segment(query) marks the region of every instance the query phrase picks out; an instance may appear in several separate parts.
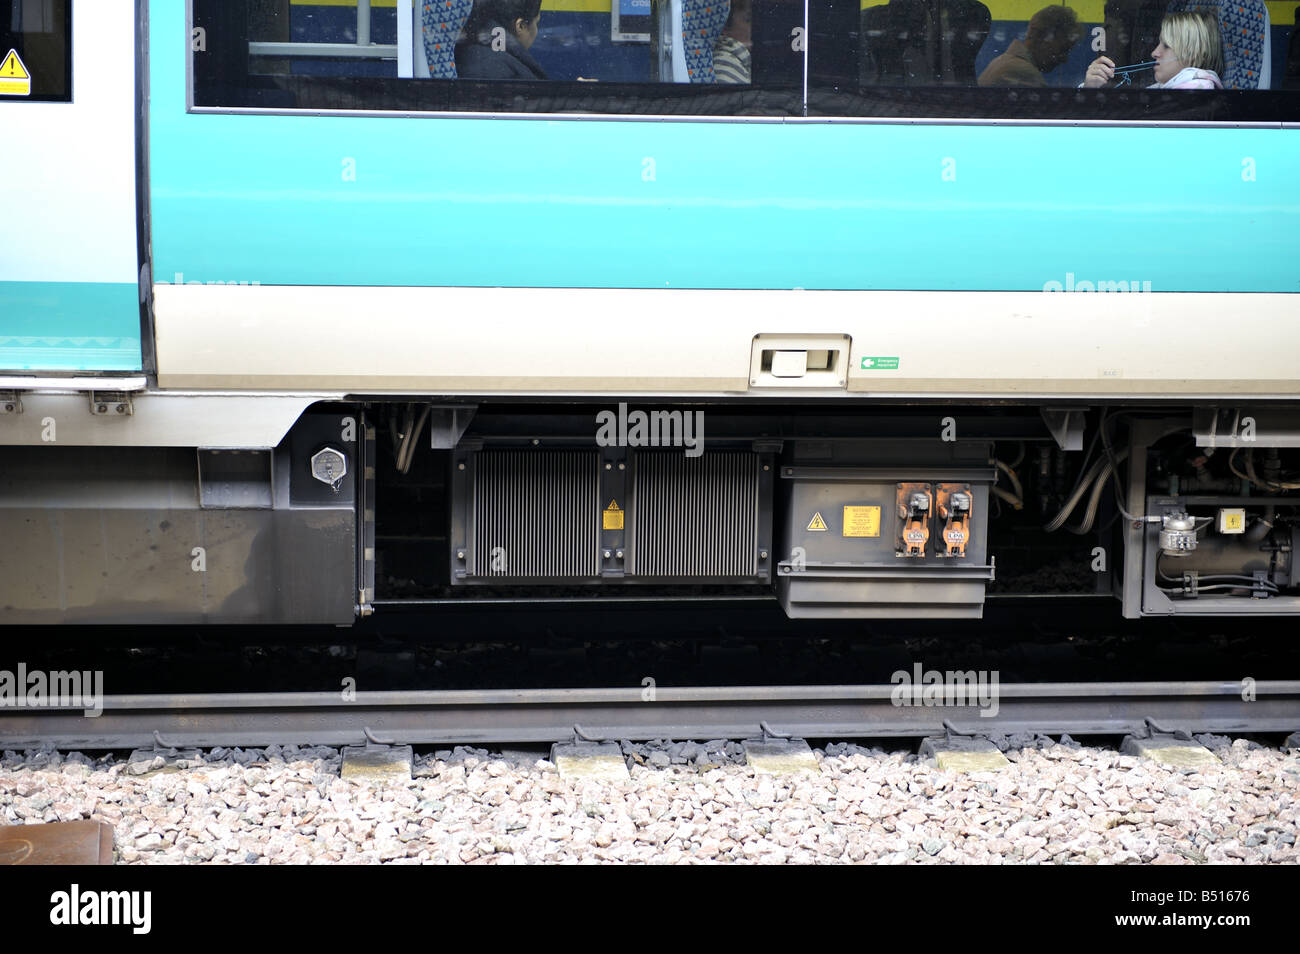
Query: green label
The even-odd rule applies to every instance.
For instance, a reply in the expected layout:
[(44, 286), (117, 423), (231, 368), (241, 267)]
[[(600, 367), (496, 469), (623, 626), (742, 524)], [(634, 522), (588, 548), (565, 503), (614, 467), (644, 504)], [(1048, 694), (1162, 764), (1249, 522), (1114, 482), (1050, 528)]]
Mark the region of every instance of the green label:
[(862, 357), (860, 365), (862, 370), (897, 370), (899, 365), (899, 359), (897, 356), (889, 357), (873, 356), (875, 357)]

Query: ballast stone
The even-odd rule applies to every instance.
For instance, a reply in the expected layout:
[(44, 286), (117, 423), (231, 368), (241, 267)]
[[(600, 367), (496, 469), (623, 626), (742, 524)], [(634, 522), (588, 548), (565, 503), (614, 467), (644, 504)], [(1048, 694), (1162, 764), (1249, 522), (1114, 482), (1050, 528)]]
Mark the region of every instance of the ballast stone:
[(203, 764), (202, 755), (198, 749), (139, 749), (131, 752), (127, 759), (126, 772), (130, 775), (140, 776), (163, 772), (171, 773), (183, 771)]
[(1126, 736), (1123, 741), (1120, 748), (1121, 753), (1151, 760), (1164, 767), (1178, 769), (1221, 765), (1221, 760), (1205, 747), (1194, 741), (1179, 739), (1169, 736), (1157, 736), (1149, 738)]
[(747, 764), (759, 774), (782, 775), (806, 772), (818, 773), (820, 768), (807, 742), (801, 738), (787, 740), (747, 740), (742, 742)]
[(552, 747), (551, 760), (555, 765), (561, 777), (567, 779), (587, 779), (616, 782), (629, 782), (630, 776), (620, 746), (615, 743), (560, 743)]
[(926, 738), (921, 744), (918, 755), (921, 760), (930, 763), (940, 770), (964, 773), (995, 771), (1007, 767), (1010, 763), (996, 745), (987, 739), (955, 736), (946, 738)]

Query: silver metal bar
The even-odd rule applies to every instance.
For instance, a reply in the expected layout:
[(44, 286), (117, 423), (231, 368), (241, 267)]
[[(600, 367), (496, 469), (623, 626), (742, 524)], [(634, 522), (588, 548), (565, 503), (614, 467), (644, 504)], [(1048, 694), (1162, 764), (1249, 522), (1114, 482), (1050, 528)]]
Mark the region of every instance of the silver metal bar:
[(371, 43), (371, 0), (357, 0), (357, 46), (368, 47)]
[(392, 60), (397, 60), (398, 50), (396, 44), (369, 44), (367, 39), (367, 45), (339, 43), (273, 42), (249, 42), (250, 56), (307, 57)]
[(151, 746), (156, 732), (183, 746), (360, 743), (366, 726), (407, 744), (553, 742), (571, 738), (573, 724), (581, 724), (596, 736), (615, 739), (751, 737), (764, 720), (781, 731), (809, 738), (919, 737), (943, 732), (945, 719), (972, 733), (1120, 734), (1141, 731), (1149, 718), (1182, 730), (1226, 733), (1295, 731), (1300, 724), (1300, 681), (1256, 683), (1254, 701), (1242, 701), (1240, 681), (1206, 682), (1007, 684), (998, 687), (998, 712), (986, 717), (977, 706), (897, 705), (891, 700), (896, 686), (658, 688), (655, 702), (641, 700), (641, 688), (390, 692), (358, 693), (355, 702), (344, 702), (339, 693), (218, 694), (105, 697), (101, 716), (89, 719), (78, 709), (0, 708), (0, 748), (28, 748), (50, 743), (61, 749), (112, 749)]

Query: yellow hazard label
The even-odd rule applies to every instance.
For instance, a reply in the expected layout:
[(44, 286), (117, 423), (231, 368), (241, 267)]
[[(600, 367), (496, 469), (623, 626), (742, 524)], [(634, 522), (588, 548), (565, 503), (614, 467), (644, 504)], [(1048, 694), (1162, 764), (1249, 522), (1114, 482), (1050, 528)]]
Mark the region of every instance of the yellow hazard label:
[(827, 526), (820, 512), (815, 512), (807, 526), (807, 530), (812, 531), (827, 531)]
[(30, 74), (15, 50), (11, 48), (0, 66), (0, 95), (13, 96), (28, 96), (31, 92), (31, 79)]
[(624, 527), (624, 511), (621, 510), (615, 499), (611, 499), (610, 504), (602, 511), (602, 530), (622, 530)]
[(844, 506), (843, 511), (843, 537), (880, 537), (881, 506)]
[(1222, 513), (1222, 532), (1240, 532), (1244, 527), (1244, 522), (1245, 514), (1243, 510), (1224, 510)]

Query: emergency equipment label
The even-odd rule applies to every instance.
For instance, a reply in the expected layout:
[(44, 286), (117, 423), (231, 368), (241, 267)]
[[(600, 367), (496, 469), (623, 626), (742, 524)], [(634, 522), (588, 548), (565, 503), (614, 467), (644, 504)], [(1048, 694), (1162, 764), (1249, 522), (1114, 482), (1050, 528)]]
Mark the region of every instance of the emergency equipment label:
[(899, 366), (899, 357), (895, 356), (865, 356), (861, 358), (860, 367), (863, 370), (897, 370)]

